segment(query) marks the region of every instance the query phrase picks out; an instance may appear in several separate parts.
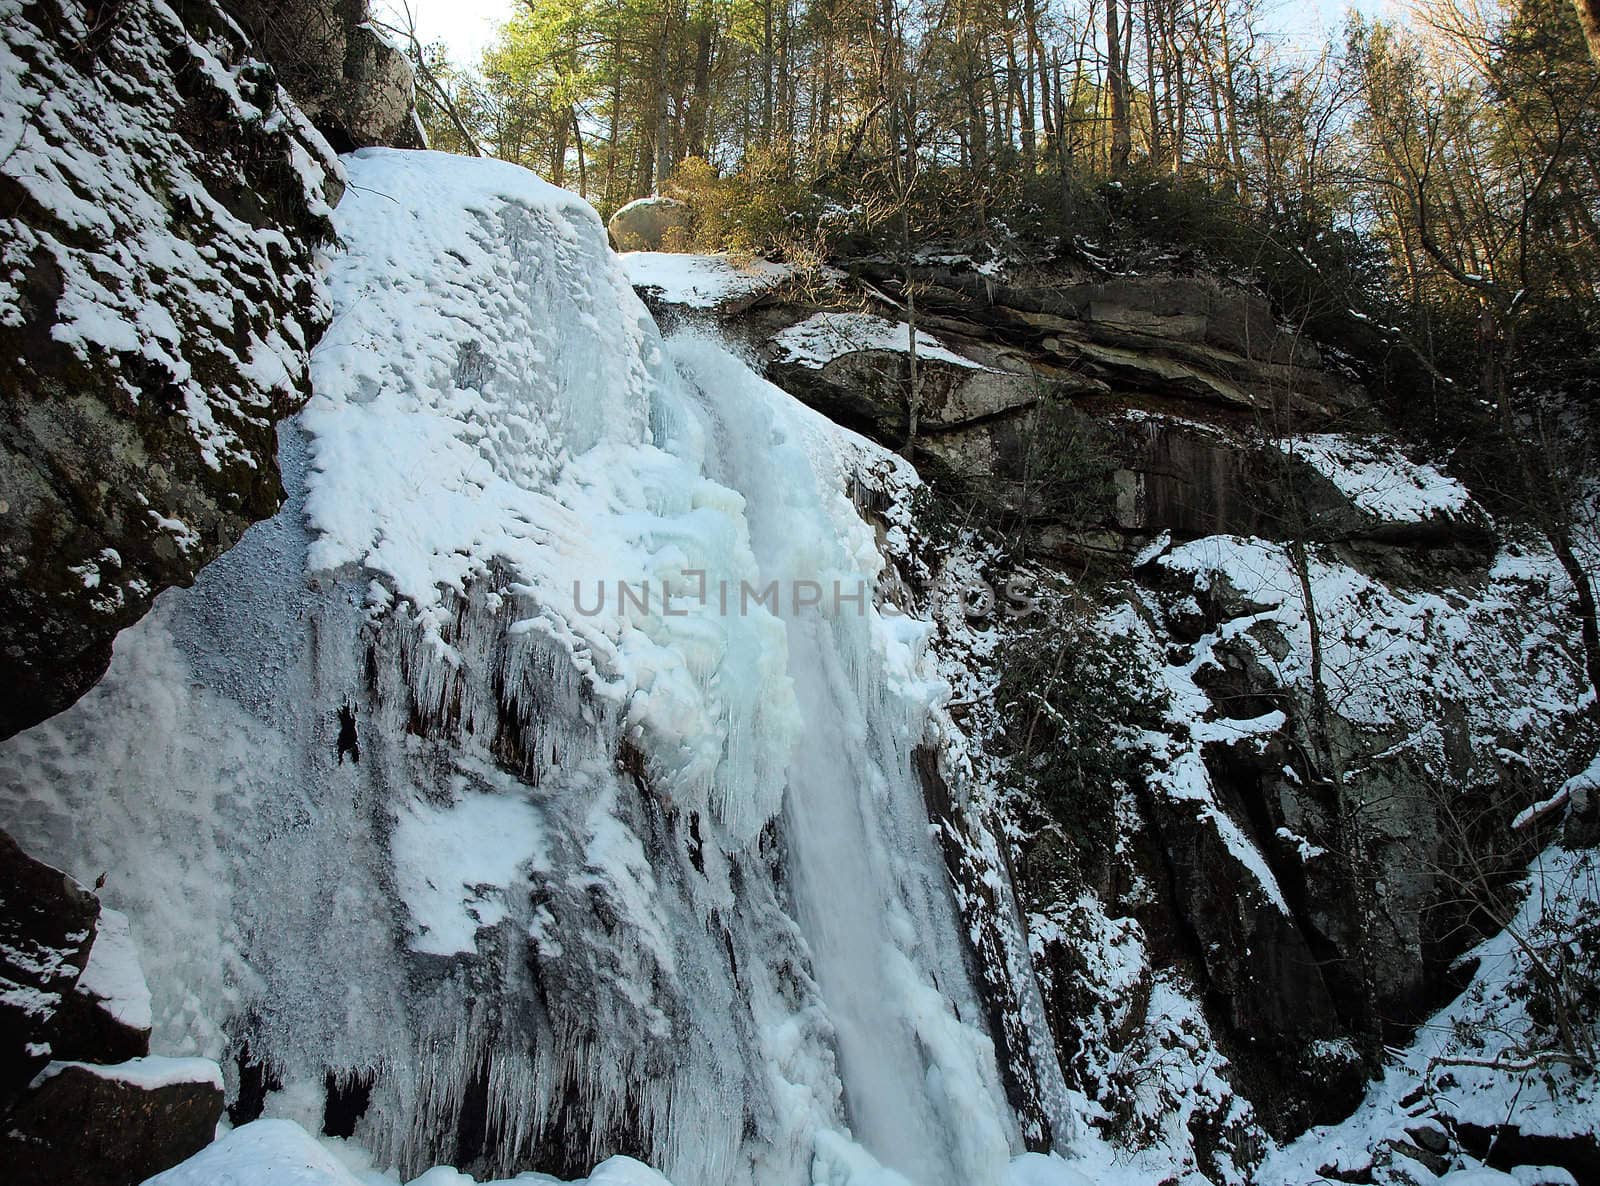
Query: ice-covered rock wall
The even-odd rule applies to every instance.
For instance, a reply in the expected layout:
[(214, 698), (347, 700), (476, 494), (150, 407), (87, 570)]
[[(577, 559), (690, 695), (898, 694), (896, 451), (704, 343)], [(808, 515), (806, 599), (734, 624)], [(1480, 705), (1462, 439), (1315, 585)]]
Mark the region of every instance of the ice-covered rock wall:
[(106, 899), (129, 914), (151, 978), (156, 1049), (223, 1059), (236, 1121), (264, 1111), (358, 1136), (387, 1164), (583, 1171), (606, 1153), (633, 1153), (684, 1183), (841, 1183), (883, 1162), (928, 1186), (997, 1184), (1019, 1142), (912, 761), (942, 690), (924, 653), (929, 626), (895, 612), (876, 541), (846, 494), (852, 482), (907, 480), (897, 459), (806, 411), (710, 341), (661, 338), (612, 257), (590, 208), (511, 165), (369, 149), (348, 160), (351, 188), (335, 217), (343, 248), (327, 261), (335, 318), (313, 361), (314, 399), (279, 438), (288, 504), (118, 641), (110, 674), (77, 706), (0, 749), (0, 803), (25, 844), (84, 878), (107, 872)]

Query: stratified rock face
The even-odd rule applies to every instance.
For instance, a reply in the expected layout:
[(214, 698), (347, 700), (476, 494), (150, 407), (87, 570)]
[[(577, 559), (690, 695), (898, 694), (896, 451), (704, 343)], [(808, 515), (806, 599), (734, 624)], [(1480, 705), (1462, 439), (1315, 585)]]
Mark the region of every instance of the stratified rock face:
[(247, 31), (315, 126), (342, 152), (369, 146), (423, 147), (414, 112), (414, 75), (406, 55), (372, 24), (366, 0), (223, 0), (224, 5)]
[[(1026, 518), (1035, 549), (1062, 559), (1136, 551), (1164, 532), (1177, 539), (1232, 534), (1449, 550), (1458, 562), (1487, 563), (1494, 541), (1488, 518), (1466, 495), (1434, 506), (1424, 491), (1456, 485), (1432, 467), (1407, 462), (1400, 442), (1372, 434), (1376, 421), (1363, 389), (1329, 366), (1314, 343), (1277, 324), (1264, 297), (1238, 284), (1205, 277), (1155, 275), (1088, 282), (1061, 266), (1015, 283), (951, 266), (914, 265), (908, 270), (917, 287), (915, 464), (936, 487), (977, 494), (993, 511)], [(778, 289), (752, 303), (724, 305), (720, 315), (764, 352), (772, 380), (830, 418), (896, 449), (911, 439), (912, 370), (904, 307), (884, 298), (905, 284), (905, 273), (872, 259), (848, 261), (850, 272), (820, 290), (831, 308), (818, 311), (816, 290)], [(863, 302), (884, 312), (836, 311)], [(673, 313), (670, 296), (657, 290), (656, 303)]]
[(330, 233), (329, 206), (342, 186), (338, 165), (231, 21), (209, 0), (170, 6), (149, 0), (95, 7), (72, 0), (0, 0), (0, 210), (0, 574), (0, 737), (49, 716), (74, 700), (103, 673), (115, 632), (139, 618), (162, 587), (183, 583), (279, 502), (274, 429), (307, 395), (307, 353), (327, 318), (310, 253)]
[[(1028, 282), (1007, 284), (969, 270), (921, 266), (902, 269), (869, 260), (851, 262), (851, 270), (872, 283), (877, 293), (895, 293), (908, 276), (917, 286), (918, 326), (995, 372), (1026, 375), (1035, 382), (1037, 396), (1110, 392), (1246, 422), (1260, 422), (1273, 431), (1324, 424), (1364, 408), (1363, 390), (1328, 371), (1314, 344), (1278, 325), (1264, 296), (1241, 285), (1203, 277), (1163, 276), (1119, 278), (1086, 284), (1071, 273), (1041, 274)], [(983, 413), (939, 425), (942, 432), (983, 426), (987, 417)], [(807, 312), (782, 310), (767, 316), (764, 324), (777, 328)], [(793, 366), (778, 352), (779, 375), (789, 376)]]
[(222, 1110), (223, 1097), (220, 1071), (215, 1063), (198, 1059), (137, 1058), (108, 1067), (75, 1062), (54, 1062), (47, 1067), (5, 1116), (4, 1152), (10, 1182), (22, 1186), (131, 1186), (194, 1155), (211, 1141)]
[[(1281, 537), (1293, 516), (1310, 513), (1345, 537), (1371, 534), (1380, 523), (1295, 460), (1288, 483), (1277, 440), (1312, 431), (1366, 425), (1365, 391), (1331, 370), (1314, 344), (1277, 324), (1265, 297), (1241, 285), (1212, 278), (1168, 275), (1088, 281), (1063, 264), (1012, 282), (956, 265), (895, 267), (870, 259), (848, 261), (852, 280), (839, 280), (824, 300), (883, 306), (883, 314), (817, 311), (810, 293), (785, 300), (781, 292), (746, 312), (741, 327), (768, 357), (771, 378), (830, 417), (897, 449), (905, 446), (910, 434), (911, 373), (903, 307), (891, 303), (908, 278), (915, 283), (918, 333), (916, 463), (934, 483), (981, 490), (1034, 521), (1034, 539), (1049, 552), (1087, 548), (1103, 552), (1168, 531), (1182, 538), (1232, 531)], [(1071, 522), (1041, 494), (1041, 474), (1065, 475), (1049, 441), (1086, 441), (1110, 463), (1103, 479), (1116, 485), (1100, 523)], [(1449, 535), (1462, 524), (1430, 523), (1422, 534)], [(1081, 489), (1093, 475), (1075, 473), (1066, 483)]]

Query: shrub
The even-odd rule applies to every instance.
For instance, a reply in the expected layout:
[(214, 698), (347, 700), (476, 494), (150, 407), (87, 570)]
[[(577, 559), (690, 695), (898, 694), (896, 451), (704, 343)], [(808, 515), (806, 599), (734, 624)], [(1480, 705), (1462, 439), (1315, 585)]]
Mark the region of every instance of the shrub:
[(1024, 879), (1034, 895), (1059, 897), (1064, 889), (1107, 881), (1116, 833), (1114, 814), (1119, 795), (1142, 779), (1145, 762), (1138, 745), (1142, 731), (1159, 726), (1167, 698), (1146, 658), (1133, 638), (1099, 631), (1097, 619), (1075, 607), (1049, 607), (1046, 613), (1016, 634), (1005, 647), (996, 694), (1004, 725), (1011, 786), (1032, 815), (1036, 834), (1026, 853)]
[(815, 227), (819, 213), (819, 201), (798, 180), (787, 154), (776, 149), (751, 149), (738, 171), (720, 176), (708, 161), (690, 157), (681, 162), (663, 192), (688, 204), (693, 212), (692, 248), (703, 251), (724, 251), (737, 255), (755, 256), (780, 251), (807, 238), (806, 231)]

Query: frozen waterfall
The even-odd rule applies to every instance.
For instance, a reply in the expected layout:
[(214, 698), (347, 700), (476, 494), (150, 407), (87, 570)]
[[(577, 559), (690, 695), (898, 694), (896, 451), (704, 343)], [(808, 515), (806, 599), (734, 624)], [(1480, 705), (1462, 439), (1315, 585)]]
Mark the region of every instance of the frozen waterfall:
[[(622, 275), (589, 206), (509, 165), (429, 154), (366, 150), (354, 155), (328, 272), (336, 319), (314, 360), (315, 398), (281, 437), (284, 509), (119, 639), (109, 675), (73, 709), (0, 747), (0, 799), (22, 842), (87, 881), (106, 871), (108, 903), (130, 914), (154, 993), (157, 1050), (219, 1058), (240, 1120), (264, 1110), (319, 1129), (328, 1096), (369, 1098), (354, 1137), (407, 1174), (441, 1161), (492, 1173), (532, 1166), (574, 1176), (613, 1151), (639, 1156), (684, 1186), (842, 1186), (894, 1180), (877, 1163), (921, 1186), (1000, 1186), (1019, 1143), (912, 759), (940, 690), (924, 654), (929, 627), (887, 603), (881, 554), (846, 490), (904, 464), (796, 404), (716, 343), (688, 335), (664, 342)], [(338, 746), (341, 708), (354, 715), (359, 762)]]

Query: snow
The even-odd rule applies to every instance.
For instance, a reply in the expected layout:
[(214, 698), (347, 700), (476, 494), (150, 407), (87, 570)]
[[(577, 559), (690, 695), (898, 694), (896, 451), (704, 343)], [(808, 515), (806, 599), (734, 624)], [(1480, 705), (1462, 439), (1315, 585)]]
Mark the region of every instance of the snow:
[(135, 1058), (118, 1064), (99, 1064), (71, 1061), (53, 1061), (40, 1071), (33, 1081), (33, 1087), (70, 1069), (88, 1073), (98, 1078), (124, 1084), (146, 1091), (188, 1084), (208, 1084), (220, 1091), (223, 1085), (221, 1070), (216, 1062), (208, 1059), (147, 1056)]
[(1157, 537), (1141, 548), (1131, 563), (1132, 569), (1138, 569), (1155, 560), (1171, 547), (1172, 541), (1170, 532), (1164, 530)]
[(147, 1180), (144, 1186), (287, 1186), (366, 1186), (330, 1151), (322, 1146), (298, 1125), (288, 1120), (260, 1119), (233, 1130), (186, 1161)]
[(633, 210), (658, 206), (673, 208), (683, 206), (678, 200), (659, 195), (650, 195), (632, 200), (617, 210), (613, 217)]
[[(772, 338), (778, 360), (818, 369), (847, 354), (868, 350), (909, 352), (911, 340), (906, 324), (869, 314), (852, 312), (834, 313), (816, 313), (803, 321), (780, 332)], [(953, 352), (931, 335), (917, 330), (916, 345), (919, 360), (945, 363), (969, 369), (985, 370), (981, 364)]]
[(1422, 523), (1437, 518), (1459, 518), (1475, 511), (1475, 505), (1465, 487), (1435, 466), (1408, 460), (1397, 441), (1382, 438), (1332, 434), (1316, 434), (1285, 439), (1277, 443), (1282, 450), (1309, 463), (1358, 507), (1385, 522)]
[(652, 289), (664, 303), (695, 309), (716, 308), (759, 295), (794, 277), (794, 269), (787, 265), (762, 260), (738, 261), (726, 255), (698, 255), (678, 253), (637, 251), (621, 253), (619, 258), (631, 284), (638, 288)]
[(136, 1030), (149, 1030), (152, 1025), (151, 998), (140, 963), (128, 918), (118, 911), (102, 907), (96, 925), (96, 933), (85, 968), (76, 985), (76, 991), (92, 998), (121, 1024)]
[[(186, 1161), (146, 1181), (143, 1186), (349, 1186), (402, 1186), (402, 1178), (372, 1169), (364, 1150), (346, 1141), (311, 1136), (301, 1125), (286, 1119), (258, 1119), (230, 1131)], [(656, 1170), (630, 1157), (616, 1154), (600, 1163), (584, 1178), (567, 1180), (540, 1173), (522, 1173), (511, 1179), (478, 1180), (449, 1166), (436, 1166), (403, 1183), (410, 1186), (674, 1186)], [(827, 1141), (813, 1173), (815, 1186), (912, 1186), (903, 1177), (883, 1168), (847, 1140)], [(1011, 1160), (1002, 1186), (1100, 1186), (1111, 1179), (1090, 1179), (1055, 1155), (1028, 1153)]]
[[(31, 1018), (42, 1020), (49, 1018), (59, 1006), (61, 999), (60, 994), (13, 982), (0, 977), (0, 1005), (9, 1010), (16, 1010)], [(41, 1052), (48, 1052), (48, 1044), (44, 1044)]]
[[(660, 760), (661, 789), (684, 806), (708, 804), (737, 836), (749, 839), (778, 811), (782, 771), (762, 762), (798, 728), (792, 698), (772, 673), (782, 665), (782, 628), (768, 614), (676, 616), (659, 604), (662, 590), (684, 591), (701, 573), (712, 588), (754, 577), (739, 495), (706, 480), (699, 470), (700, 428), (690, 420), (669, 421), (659, 445), (650, 441), (651, 419), (683, 416), (651, 395), (674, 381), (653, 325), (604, 243), (598, 219), (586, 202), (512, 165), (438, 155), (364, 149), (348, 163), (355, 185), (335, 220), (348, 248), (330, 282), (339, 317), (313, 358), (315, 393), (302, 418), (313, 440), (307, 514), (317, 534), (308, 562), (313, 570), (360, 564), (414, 605), (434, 638), (449, 619), (444, 598), (501, 565), (540, 609), (517, 625), (570, 647), (580, 670)], [(657, 608), (638, 609), (615, 597), (598, 613), (581, 612), (597, 583), (656, 591)], [(750, 734), (774, 737), (774, 746), (737, 744)], [(520, 256), (501, 249), (507, 234), (527, 247)], [(567, 278), (588, 272), (594, 284), (574, 290)], [(501, 319), (492, 335), (482, 330), (486, 316)], [(420, 207), (437, 213), (425, 222), (413, 216)]]
[[(1531, 616), (1527, 608), (1541, 598), (1559, 598), (1568, 585), (1552, 555), (1542, 553), (1508, 562), (1496, 561), (1487, 587), (1466, 597), (1448, 590), (1415, 590), (1385, 583), (1329, 556), (1311, 555), (1309, 570), (1324, 652), (1324, 676), (1332, 709), (1357, 725), (1402, 727), (1419, 742), (1436, 719), (1433, 706), (1469, 686), (1485, 694), (1474, 700), (1473, 738), (1491, 752), (1507, 729), (1567, 718), (1582, 692), (1574, 683), (1572, 640), (1558, 619)], [(1227, 594), (1243, 611), (1196, 645), (1193, 671), (1214, 662), (1211, 652), (1217, 643), (1236, 640), (1248, 645), (1283, 682), (1305, 685), (1309, 678), (1309, 625), (1300, 585), (1285, 547), (1265, 540), (1213, 535), (1175, 547), (1156, 562), (1167, 571), (1187, 579), (1196, 595)], [(1264, 641), (1268, 627), (1287, 644), (1275, 656)], [(1520, 653), (1517, 665), (1505, 662), (1508, 638)], [(1196, 720), (1206, 707), (1203, 701), (1190, 700)]]
[(475, 951), (477, 930), (494, 927), (508, 916), (503, 897), (524, 863), (544, 864), (538, 813), (531, 805), (514, 797), (466, 792), (448, 806), (415, 800), (402, 807), (393, 835), (398, 890), (407, 907), (413, 929), (410, 947), (423, 954), (446, 955)]
[(1003, 277), (1008, 269), (1008, 262), (1003, 255), (994, 254), (979, 264), (970, 253), (943, 250), (923, 245), (913, 252), (912, 262), (920, 266), (939, 265), (955, 268), (968, 268), (985, 277), (995, 279)]

